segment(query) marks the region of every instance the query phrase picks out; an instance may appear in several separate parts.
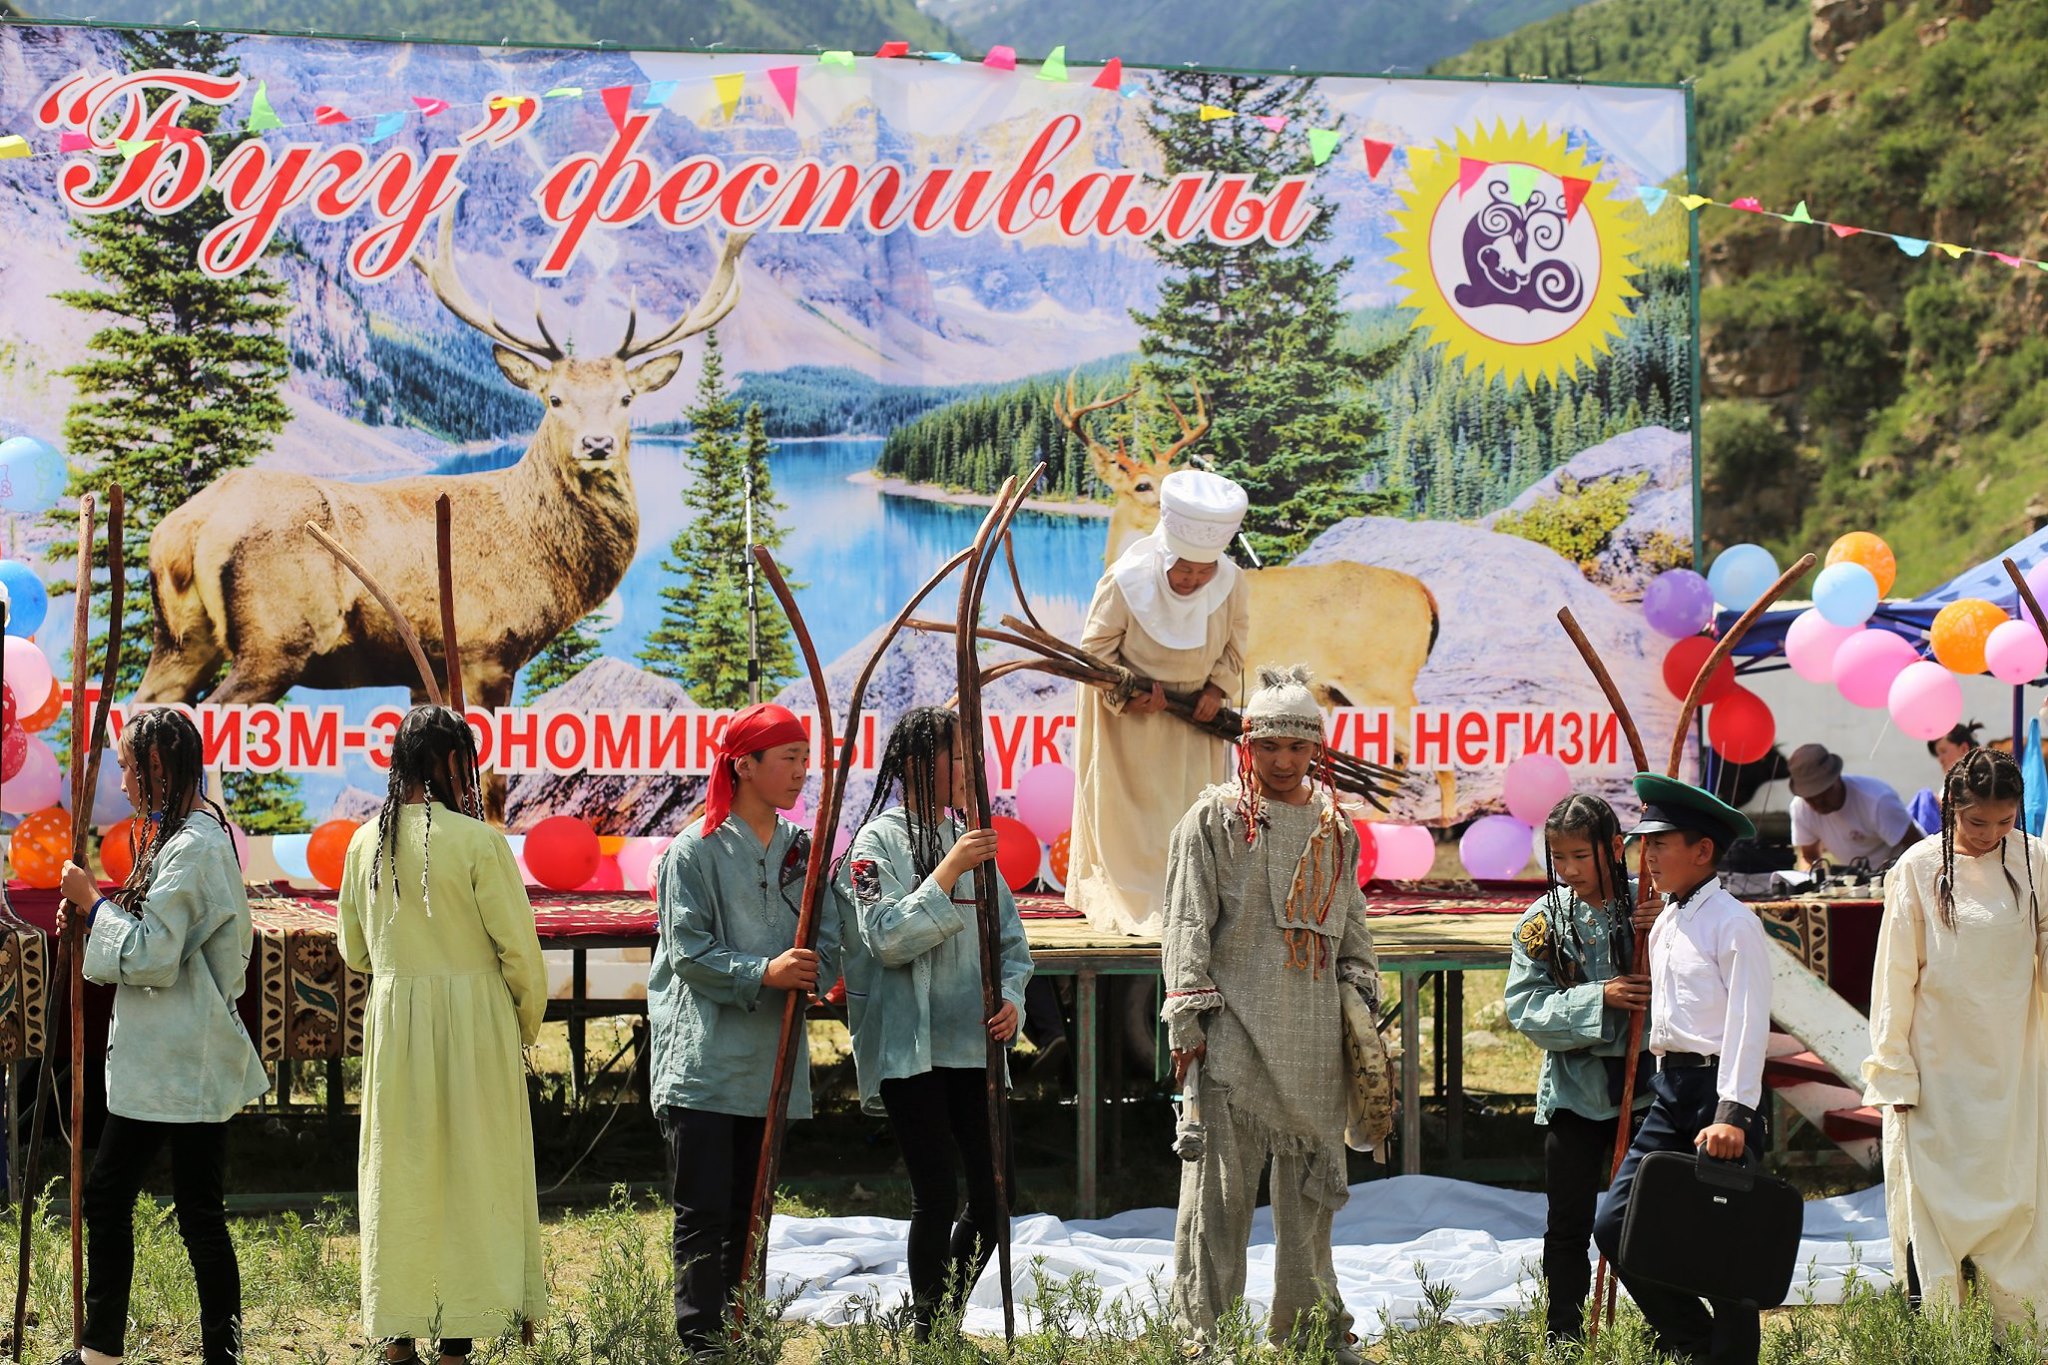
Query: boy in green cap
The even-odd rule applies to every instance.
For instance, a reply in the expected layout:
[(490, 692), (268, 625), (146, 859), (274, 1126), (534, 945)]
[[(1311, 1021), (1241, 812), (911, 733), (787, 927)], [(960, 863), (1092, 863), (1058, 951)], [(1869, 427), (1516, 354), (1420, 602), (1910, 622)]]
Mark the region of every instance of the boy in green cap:
[(1648, 1153), (1700, 1151), (1723, 1160), (1762, 1154), (1766, 1130), (1759, 1108), (1770, 1018), (1771, 980), (1768, 939), (1757, 915), (1722, 888), (1715, 869), (1733, 840), (1755, 835), (1747, 816), (1699, 788), (1662, 776), (1642, 774), (1633, 779), (1644, 813), (1635, 831), (1643, 840), (1645, 868), (1666, 903), (1648, 937), (1651, 983), (1649, 1049), (1657, 1057), (1653, 1102), (1595, 1219), (1595, 1238), (1653, 1329), (1657, 1348), (1679, 1359), (1723, 1365), (1755, 1365), (1760, 1347), (1760, 1313), (1735, 1302), (1711, 1300), (1711, 1314), (1697, 1296), (1633, 1279), (1617, 1257), (1637, 1167)]

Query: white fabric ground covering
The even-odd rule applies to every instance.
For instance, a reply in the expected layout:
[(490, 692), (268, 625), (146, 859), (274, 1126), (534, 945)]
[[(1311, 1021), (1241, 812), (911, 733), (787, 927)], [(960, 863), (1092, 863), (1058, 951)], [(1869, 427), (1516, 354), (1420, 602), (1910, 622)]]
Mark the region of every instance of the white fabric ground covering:
[[(1457, 1291), (1450, 1317), (1462, 1323), (1483, 1323), (1533, 1299), (1540, 1283), (1544, 1196), (1437, 1177), (1402, 1176), (1357, 1186), (1335, 1221), (1335, 1263), (1344, 1297), (1362, 1336), (1378, 1337), (1386, 1320), (1411, 1324), (1423, 1298), (1414, 1267), (1424, 1262), (1429, 1279)], [(788, 1316), (830, 1325), (859, 1318), (863, 1299), (891, 1308), (907, 1296), (904, 1221), (869, 1217), (811, 1219), (780, 1217), (773, 1223), (769, 1263), (771, 1295), (796, 1294)], [(1049, 1279), (1089, 1272), (1109, 1301), (1122, 1301), (1136, 1313), (1162, 1302), (1172, 1274), (1173, 1209), (1132, 1210), (1106, 1219), (1068, 1222), (1044, 1215), (1020, 1216), (1014, 1223), (1014, 1258), (1020, 1331), (1028, 1324), (1035, 1262)], [(1849, 1271), (1880, 1289), (1890, 1283), (1890, 1252), (1881, 1186), (1808, 1204), (1792, 1302), (1839, 1303)], [(1262, 1207), (1255, 1222), (1246, 1293), (1261, 1318), (1270, 1302), (1273, 1251), (1270, 1212)], [(1002, 1313), (993, 1263), (970, 1300), (965, 1326), (973, 1334), (1000, 1334)]]

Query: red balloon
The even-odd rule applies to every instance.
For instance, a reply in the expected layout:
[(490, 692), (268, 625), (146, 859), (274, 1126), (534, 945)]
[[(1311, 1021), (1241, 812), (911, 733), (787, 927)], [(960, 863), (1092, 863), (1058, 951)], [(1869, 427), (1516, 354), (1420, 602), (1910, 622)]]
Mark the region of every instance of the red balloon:
[(111, 827), (106, 833), (100, 845), (100, 857), (107, 879), (117, 884), (124, 884), (134, 865), (133, 821), (123, 821)]
[(342, 883), (348, 849), (360, 822), (346, 819), (327, 821), (316, 828), (310, 837), (307, 852), (307, 864), (316, 879), (329, 889), (339, 889)]
[(1378, 855), (1376, 841), (1369, 821), (1359, 819), (1353, 821), (1359, 840), (1359, 853), (1357, 867), (1358, 884), (1362, 887), (1371, 881), (1376, 870)]
[(622, 891), (625, 885), (623, 871), (616, 856), (601, 854), (596, 873), (578, 889), (589, 891)]
[(1764, 759), (1776, 741), (1775, 719), (1768, 705), (1758, 695), (1738, 687), (1709, 711), (1707, 725), (1708, 742), (1721, 757), (1733, 763), (1751, 763)]
[[(1678, 641), (1666, 654), (1662, 669), (1665, 685), (1672, 695), (1681, 701), (1688, 695), (1716, 642), (1705, 636), (1694, 636)], [(1712, 706), (1725, 699), (1738, 686), (1732, 663), (1724, 659), (1714, 672), (1702, 694), (1702, 704)]]
[(993, 816), (992, 827), (997, 835), (998, 842), (996, 858), (998, 869), (1006, 884), (1014, 891), (1021, 890), (1037, 878), (1041, 860), (1042, 846), (1033, 832), (1020, 820), (1006, 816)]
[(25, 730), (9, 718), (0, 731), (0, 781), (12, 781), (25, 764), (28, 752), (28, 736)]
[(8, 684), (0, 683), (0, 728), (14, 727), (18, 719), (17, 704), (13, 688)]
[(524, 847), (525, 863), (539, 885), (558, 891), (569, 891), (581, 888), (597, 873), (602, 854), (598, 836), (588, 823), (576, 816), (553, 816), (540, 822), (528, 831)]

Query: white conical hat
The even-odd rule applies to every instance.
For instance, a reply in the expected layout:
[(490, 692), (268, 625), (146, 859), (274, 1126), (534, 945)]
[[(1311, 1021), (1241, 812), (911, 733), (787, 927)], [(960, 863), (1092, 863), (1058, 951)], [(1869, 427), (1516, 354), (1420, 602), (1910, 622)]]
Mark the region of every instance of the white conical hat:
[(1160, 485), (1160, 532), (1170, 551), (1179, 559), (1205, 563), (1217, 561), (1237, 533), (1248, 509), (1248, 498), (1242, 487), (1228, 478), (1206, 471), (1187, 469), (1170, 472)]

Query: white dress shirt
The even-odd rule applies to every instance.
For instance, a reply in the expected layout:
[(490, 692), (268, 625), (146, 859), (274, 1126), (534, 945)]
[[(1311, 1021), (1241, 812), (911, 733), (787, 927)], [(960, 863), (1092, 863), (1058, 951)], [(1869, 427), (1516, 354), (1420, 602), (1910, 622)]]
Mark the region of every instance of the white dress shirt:
[(1675, 1050), (1719, 1057), (1717, 1095), (1754, 1111), (1760, 1105), (1763, 1068), (1770, 1025), (1771, 975), (1768, 937), (1757, 914), (1725, 891), (1715, 877), (1682, 904), (1669, 904), (1656, 920), (1650, 936), (1651, 991), (1649, 1047), (1657, 1056)]

